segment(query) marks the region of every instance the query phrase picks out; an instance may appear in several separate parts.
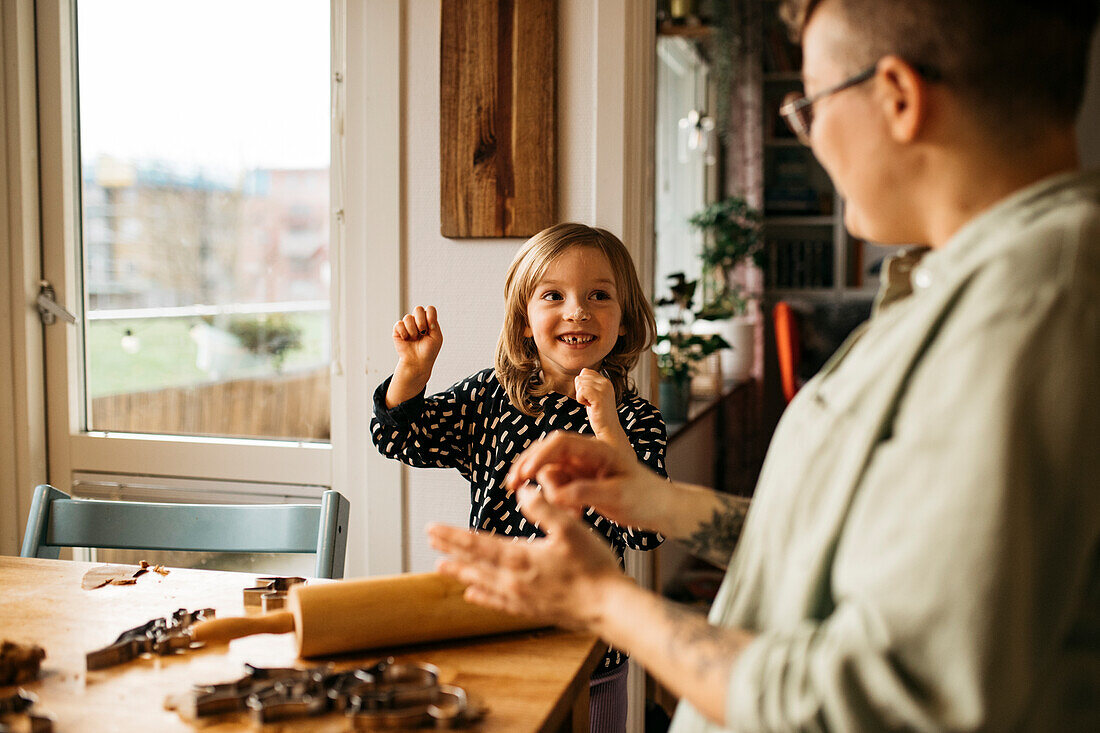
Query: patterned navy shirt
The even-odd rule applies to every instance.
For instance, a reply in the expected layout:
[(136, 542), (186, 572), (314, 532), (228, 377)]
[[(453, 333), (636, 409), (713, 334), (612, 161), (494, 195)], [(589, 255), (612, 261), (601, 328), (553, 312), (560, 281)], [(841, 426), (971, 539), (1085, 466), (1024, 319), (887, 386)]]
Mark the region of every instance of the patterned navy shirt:
[[(570, 397), (553, 392), (538, 400), (543, 413), (536, 418), (522, 413), (512, 405), (492, 368), (482, 370), (434, 396), (418, 395), (388, 410), (384, 402), (390, 379), (382, 383), (374, 393), (374, 418), (371, 424), (372, 439), (382, 454), (414, 467), (455, 468), (470, 482), (471, 500), (470, 526), (481, 531), (531, 539), (543, 534), (521, 514), (512, 495), (502, 485), (513, 460), (534, 441), (556, 429), (592, 434), (586, 408)], [(639, 396), (625, 396), (617, 408), (620, 422), (639, 460), (664, 477), (666, 430), (658, 409)], [(664, 538), (658, 533), (620, 526), (587, 508), (582, 518), (611, 545), (622, 567), (624, 547), (647, 551), (660, 545)], [(597, 671), (602, 674), (623, 664), (627, 655), (611, 648)]]

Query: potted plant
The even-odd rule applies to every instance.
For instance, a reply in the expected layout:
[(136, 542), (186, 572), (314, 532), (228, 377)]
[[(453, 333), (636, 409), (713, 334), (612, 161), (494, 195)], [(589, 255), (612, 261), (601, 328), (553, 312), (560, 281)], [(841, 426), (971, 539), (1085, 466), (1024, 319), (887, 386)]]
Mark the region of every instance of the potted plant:
[[(667, 423), (686, 422), (690, 395), (691, 379), (703, 359), (719, 350), (729, 348), (729, 344), (719, 335), (703, 335), (687, 333), (682, 331), (672, 331), (657, 337), (658, 350), (657, 355), (658, 370), (661, 378), (659, 400), (661, 413)], [(668, 344), (663, 349), (661, 344)]]
[[(713, 292), (697, 315), (696, 332), (714, 332), (722, 335), (731, 345), (730, 351), (722, 353), (723, 376), (727, 379), (742, 381), (750, 376), (754, 359), (755, 326), (751, 319), (748, 308), (751, 298), (735, 280), (735, 271), (738, 266), (751, 260), (759, 266), (762, 256), (761, 227), (762, 217), (760, 211), (751, 206), (742, 197), (731, 197), (710, 204), (690, 218), (689, 222), (706, 234), (701, 256), (706, 274), (715, 285)], [(715, 324), (708, 327), (706, 321)]]
[(708, 235), (701, 255), (705, 266), (718, 268), (728, 277), (736, 266), (750, 258), (759, 258), (761, 251), (761, 213), (742, 197), (731, 197), (712, 203), (689, 218), (689, 222)]
[(656, 301), (657, 306), (675, 306), (675, 314), (669, 320), (669, 332), (658, 335), (655, 347), (659, 376), (659, 406), (666, 423), (686, 422), (690, 395), (691, 379), (703, 359), (721, 349), (729, 348), (729, 343), (719, 335), (703, 335), (691, 333), (686, 320), (691, 308), (697, 281), (687, 281), (682, 272), (670, 276), (670, 296)]

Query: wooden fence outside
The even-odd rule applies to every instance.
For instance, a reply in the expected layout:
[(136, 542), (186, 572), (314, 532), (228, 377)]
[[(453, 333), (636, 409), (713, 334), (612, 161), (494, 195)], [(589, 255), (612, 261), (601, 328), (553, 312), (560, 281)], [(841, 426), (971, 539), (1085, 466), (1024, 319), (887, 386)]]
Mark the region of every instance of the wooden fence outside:
[(326, 367), (312, 371), (259, 378), (239, 379), (182, 387), (96, 397), (92, 400), (90, 421), (92, 430), (149, 433), (326, 440), (330, 438), (330, 372)]

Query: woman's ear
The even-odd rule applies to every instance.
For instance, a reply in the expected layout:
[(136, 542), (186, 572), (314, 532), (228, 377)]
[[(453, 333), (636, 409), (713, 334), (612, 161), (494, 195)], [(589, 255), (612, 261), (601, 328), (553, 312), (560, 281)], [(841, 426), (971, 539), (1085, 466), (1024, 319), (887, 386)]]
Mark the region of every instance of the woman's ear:
[(927, 113), (928, 97), (927, 81), (916, 71), (910, 63), (894, 55), (886, 55), (879, 61), (876, 76), (876, 90), (887, 126), (893, 139), (899, 143), (911, 143), (919, 136)]
[(533, 331), (529, 324), (524, 326), (522, 337), (529, 338), (533, 337)]

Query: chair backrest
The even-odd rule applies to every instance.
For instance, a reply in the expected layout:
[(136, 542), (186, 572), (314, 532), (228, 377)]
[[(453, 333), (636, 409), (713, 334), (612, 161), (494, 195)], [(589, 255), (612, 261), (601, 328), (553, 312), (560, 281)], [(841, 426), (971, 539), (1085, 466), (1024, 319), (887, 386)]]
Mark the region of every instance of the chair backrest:
[(774, 307), (772, 312), (775, 332), (776, 347), (782, 388), (786, 402), (790, 402), (801, 386), (798, 375), (801, 356), (800, 350), (801, 344), (797, 317), (788, 303), (780, 300)]
[(315, 577), (343, 578), (349, 510), (349, 501), (337, 491), (326, 490), (319, 505), (292, 504), (220, 505), (88, 500), (77, 500), (49, 485), (36, 486), (21, 552), (21, 557), (58, 558), (60, 547), (73, 547), (255, 553), (316, 553)]

